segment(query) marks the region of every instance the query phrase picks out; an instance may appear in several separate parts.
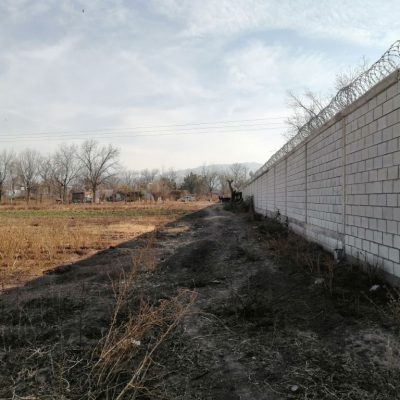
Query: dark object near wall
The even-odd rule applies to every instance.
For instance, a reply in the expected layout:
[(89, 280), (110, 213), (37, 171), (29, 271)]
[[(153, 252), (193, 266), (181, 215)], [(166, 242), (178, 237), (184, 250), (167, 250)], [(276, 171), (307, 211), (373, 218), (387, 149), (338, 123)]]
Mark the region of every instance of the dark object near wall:
[(231, 202), (231, 197), (229, 197), (219, 196), (219, 202), (222, 203), (227, 203)]

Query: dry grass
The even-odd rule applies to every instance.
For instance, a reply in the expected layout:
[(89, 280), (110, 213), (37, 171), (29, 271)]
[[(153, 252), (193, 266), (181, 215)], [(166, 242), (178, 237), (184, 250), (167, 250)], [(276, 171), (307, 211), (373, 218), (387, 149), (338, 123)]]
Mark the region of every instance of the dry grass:
[(259, 232), (265, 236), (265, 242), (272, 256), (281, 263), (288, 264), (303, 268), (306, 273), (318, 277), (323, 280), (324, 286), (332, 293), (334, 289), (336, 265), (333, 256), (324, 250), (318, 245), (308, 241), (304, 238), (290, 231), (286, 226), (275, 219), (267, 218), (257, 223)]
[(157, 306), (141, 299), (138, 308), (133, 310), (129, 307), (130, 299), (134, 292), (135, 284), (141, 273), (155, 270), (155, 262), (152, 241), (149, 241), (146, 247), (136, 256), (132, 258), (132, 267), (128, 272), (121, 274), (120, 278), (113, 286), (115, 298), (115, 304), (110, 325), (106, 334), (100, 342), (92, 360), (93, 365), (88, 376), (88, 398), (134, 399), (141, 395), (151, 396), (153, 388), (148, 382), (148, 373), (155, 361), (156, 352), (189, 312), (196, 298), (196, 293), (185, 289), (179, 291), (175, 297), (161, 300)]
[(73, 262), (94, 252), (136, 237), (141, 234), (151, 231), (164, 224), (188, 212), (204, 207), (205, 204), (197, 203), (192, 204), (172, 202), (163, 204), (139, 203), (115, 205), (110, 204), (102, 205), (39, 206), (35, 205), (29, 207), (25, 205), (5, 206), (0, 207), (0, 290), (25, 281), (40, 274), (44, 271), (59, 264)]
[[(243, 352), (252, 351), (263, 360), (261, 368), (266, 372), (270, 389), (278, 394), (278, 398), (297, 399), (372, 399), (376, 400), (398, 399), (400, 391), (399, 381), (400, 349), (399, 337), (400, 321), (400, 292), (392, 288), (383, 281), (376, 266), (367, 269), (365, 265), (342, 262), (336, 263), (331, 255), (318, 246), (293, 233), (273, 219), (262, 219), (254, 221), (258, 239), (267, 249), (278, 267), (273, 274), (260, 273), (247, 283), (246, 287), (233, 296), (238, 306), (233, 306), (227, 300), (228, 308), (218, 311), (221, 316), (229, 315), (235, 328), (245, 319), (254, 323), (255, 328), (249, 341), (249, 350), (244, 347)], [(261, 343), (259, 356), (255, 350), (257, 343)], [(379, 289), (371, 290), (375, 285)]]
[(172, 299), (163, 299), (157, 307), (142, 300), (138, 312), (129, 314), (128, 318), (119, 326), (114, 321), (100, 346), (100, 354), (90, 373), (90, 396), (96, 398), (103, 396), (119, 400), (127, 398), (134, 399), (139, 395), (146, 395), (151, 397), (151, 393), (154, 388), (147, 383), (149, 370), (155, 362), (155, 353), (162, 345), (189, 312), (196, 298), (196, 293), (188, 290), (182, 290)]
[[(0, 319), (0, 387), (0, 398), (15, 399), (119, 399), (154, 398), (159, 389), (153, 382), (154, 374), (152, 367), (158, 365), (157, 361), (165, 343), (189, 312), (196, 297), (195, 292), (183, 289), (170, 297), (154, 301), (142, 297), (139, 282), (153, 272), (156, 266), (156, 254), (155, 235), (149, 234), (140, 249), (125, 248), (129, 265), (120, 266), (117, 277), (110, 276), (103, 284), (100, 296), (88, 291), (78, 281), (74, 287), (75, 295), (71, 296), (69, 291), (64, 292), (61, 287), (55, 288), (44, 285), (40, 297), (20, 297), (16, 288), (16, 302), (11, 302), (11, 309), (5, 311)], [(186, 205), (178, 205), (179, 208), (151, 208), (152, 212), (165, 212), (165, 216), (150, 217), (140, 216), (143, 226), (156, 226), (188, 211)], [(34, 246), (46, 245), (46, 238), (52, 242), (57, 252), (57, 245), (64, 246), (70, 231), (56, 229), (57, 224), (51, 225), (46, 217), (46, 228), (50, 232), (45, 238), (36, 240)], [(67, 246), (79, 246), (86, 240), (85, 245), (89, 247), (93, 243), (100, 247), (104, 238), (93, 229), (97, 224), (105, 225), (104, 218), (98, 219), (86, 228), (85, 233), (93, 232), (89, 239), (78, 236), (75, 242), (69, 241)], [(26, 244), (26, 254), (46, 262), (41, 251), (36, 253)], [(28, 241), (35, 233), (22, 223), (21, 230)], [(125, 223), (113, 217), (106, 221), (112, 226), (125, 227)], [(85, 326), (88, 313), (95, 316), (95, 326)], [(102, 325), (102, 334), (95, 333), (90, 340), (86, 335)], [(58, 241), (51, 238), (51, 234), (57, 235)], [(126, 229), (127, 234), (132, 235), (132, 230)]]
[(368, 291), (371, 286), (375, 284), (383, 284), (383, 277), (381, 271), (377, 266), (369, 266), (361, 262), (356, 263), (343, 260), (339, 262), (335, 261), (333, 255), (325, 250), (319, 245), (304, 238), (289, 230), (289, 228), (275, 219), (266, 218), (256, 223), (259, 233), (263, 235), (265, 243), (270, 253), (280, 264), (293, 267), (296, 269), (301, 268), (304, 273), (310, 276), (318, 282), (332, 295), (338, 292), (342, 295), (343, 291), (350, 292)]

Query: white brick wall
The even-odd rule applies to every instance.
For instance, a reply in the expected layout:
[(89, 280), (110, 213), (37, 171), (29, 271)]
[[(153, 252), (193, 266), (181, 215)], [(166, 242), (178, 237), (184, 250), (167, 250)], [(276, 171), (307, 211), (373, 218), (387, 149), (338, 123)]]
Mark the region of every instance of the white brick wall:
[[(399, 209), (399, 195), (400, 191), (399, 178), (400, 150), (399, 146), (400, 126), (400, 104), (399, 83), (395, 83), (383, 90), (376, 98), (376, 102), (370, 101), (366, 106), (353, 111), (347, 118), (348, 122), (346, 128), (346, 175), (347, 181), (346, 216), (346, 250), (352, 254), (361, 258), (371, 260), (391, 274), (400, 276), (399, 265), (399, 245), (398, 241), (400, 214)], [(361, 244), (356, 239), (362, 238)], [(351, 125), (350, 121), (357, 121)]]
[(307, 144), (307, 220), (308, 224), (322, 229), (325, 231), (333, 231), (327, 235), (342, 233), (343, 219), (343, 195), (342, 186), (343, 162), (342, 158), (343, 152), (343, 131), (342, 122), (338, 122), (310, 140)]
[(287, 215), (286, 210), (286, 158), (278, 162), (275, 168), (275, 181), (276, 179), (275, 186), (275, 211), (279, 210), (281, 215)]
[(267, 188), (267, 212), (272, 213), (275, 211), (275, 173), (274, 171), (275, 167), (271, 169), (265, 174), (266, 176)]
[(301, 146), (295, 150), (291, 157), (288, 157), (287, 162), (287, 217), (296, 221), (305, 222), (306, 212), (305, 208), (306, 200), (306, 145)]
[(310, 137), (277, 163), (264, 174), (248, 185), (245, 191), (246, 195), (254, 195), (256, 210), (265, 214), (279, 209), (282, 215), (288, 216), (291, 224), (304, 227), (302, 231), (311, 239), (320, 243), (330, 250), (344, 246), (346, 253), (379, 266), (392, 275), (400, 276), (400, 84), (396, 78), (396, 74), (392, 74), (347, 109), (338, 117)]

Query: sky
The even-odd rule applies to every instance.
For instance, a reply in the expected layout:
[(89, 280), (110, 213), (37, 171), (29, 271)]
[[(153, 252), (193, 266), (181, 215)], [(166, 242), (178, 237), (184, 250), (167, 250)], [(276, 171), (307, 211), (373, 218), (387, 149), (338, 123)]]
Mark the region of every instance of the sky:
[(16, 152), (30, 146), (44, 153), (52, 151), (63, 142), (80, 144), (83, 140), (93, 138), (104, 144), (111, 143), (121, 149), (121, 162), (129, 169), (158, 168), (189, 168), (205, 164), (244, 162), (264, 162), (284, 144), (285, 121), (290, 112), (287, 96), (289, 90), (299, 93), (307, 89), (324, 95), (331, 93), (336, 73), (358, 64), (363, 56), (373, 63), (395, 41), (400, 38), (400, 2), (383, 0), (145, 0), (70, 1), (56, 0), (0, 0), (0, 148), (13, 148)]

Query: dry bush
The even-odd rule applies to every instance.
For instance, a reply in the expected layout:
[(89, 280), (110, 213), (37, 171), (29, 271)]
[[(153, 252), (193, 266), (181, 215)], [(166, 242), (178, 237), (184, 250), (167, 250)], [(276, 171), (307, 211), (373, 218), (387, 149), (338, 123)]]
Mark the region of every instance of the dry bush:
[(393, 289), (389, 291), (388, 292), (388, 312), (389, 316), (397, 326), (400, 326), (400, 291), (397, 289)]
[(137, 257), (132, 257), (132, 267), (129, 272), (122, 273), (118, 282), (114, 285), (115, 305), (110, 325), (107, 333), (101, 341), (97, 350), (94, 355), (96, 361), (89, 375), (90, 398), (97, 398), (101, 397), (117, 399), (135, 399), (138, 395), (151, 393), (151, 388), (146, 383), (147, 375), (154, 361), (155, 353), (167, 338), (189, 312), (196, 298), (196, 292), (183, 289), (174, 298), (161, 300), (158, 305), (154, 305), (141, 298), (138, 309), (129, 310), (129, 301), (140, 273), (153, 270), (155, 266), (153, 247), (153, 243), (151, 239), (145, 248), (141, 250)]
[(262, 222), (259, 229), (260, 233), (264, 234), (267, 240), (266, 241), (268, 247), (272, 252), (275, 257), (285, 261), (293, 263), (304, 268), (309, 272), (315, 274), (320, 274), (325, 267), (333, 261), (333, 257), (329, 254), (323, 251), (319, 245), (308, 241), (292, 232), (286, 230), (286, 228), (280, 223), (273, 220), (271, 221), (273, 222), (267, 221), (267, 223)]
[(117, 399), (134, 399), (143, 394), (150, 395), (152, 388), (147, 383), (149, 370), (155, 361), (154, 357), (156, 352), (163, 343), (189, 312), (196, 298), (195, 292), (187, 290), (181, 290), (177, 296), (167, 300), (162, 300), (159, 305), (155, 306), (145, 301), (141, 301), (138, 312), (129, 314), (128, 319), (120, 324), (116, 324), (116, 314), (108, 332), (101, 344), (98, 359), (90, 374), (90, 397), (95, 398), (103, 397)]
[(265, 220), (258, 223), (258, 231), (265, 237), (268, 248), (274, 257), (284, 265), (290, 265), (302, 268), (310, 275), (321, 277), (326, 288), (332, 293), (334, 289), (337, 266), (332, 255), (325, 251), (317, 244), (311, 242), (289, 230), (287, 225), (281, 223), (275, 218), (265, 218)]

